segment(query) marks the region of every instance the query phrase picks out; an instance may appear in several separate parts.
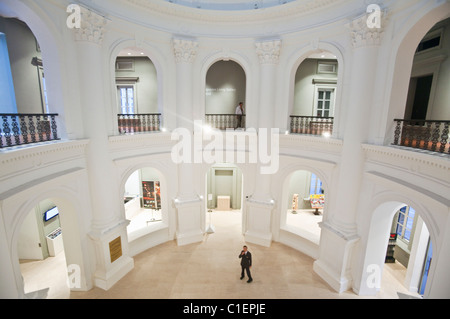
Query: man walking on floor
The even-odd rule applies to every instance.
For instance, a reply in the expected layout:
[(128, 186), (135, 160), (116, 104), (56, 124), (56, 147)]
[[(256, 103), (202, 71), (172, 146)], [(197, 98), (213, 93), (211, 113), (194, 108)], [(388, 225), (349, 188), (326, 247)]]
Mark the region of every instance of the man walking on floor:
[(242, 280), (244, 277), (244, 270), (245, 270), (249, 279), (248, 279), (247, 283), (248, 283), (252, 282), (252, 278), (251, 274), (250, 269), (252, 265), (252, 256), (250, 252), (248, 251), (247, 246), (244, 245), (239, 257), (241, 260), (241, 264), (242, 270), (240, 279)]

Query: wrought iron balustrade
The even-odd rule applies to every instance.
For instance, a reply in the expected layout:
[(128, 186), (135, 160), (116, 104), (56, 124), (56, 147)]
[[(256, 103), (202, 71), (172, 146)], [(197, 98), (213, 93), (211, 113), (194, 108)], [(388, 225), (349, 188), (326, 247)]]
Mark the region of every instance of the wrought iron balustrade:
[(299, 134), (321, 135), (325, 133), (331, 134), (333, 129), (333, 125), (334, 117), (329, 117), (307, 116), (302, 116), (290, 115), (290, 133)]
[(246, 115), (224, 114), (205, 114), (205, 124), (210, 126), (210, 127), (222, 130), (244, 128), (245, 130), (246, 124)]
[(56, 140), (60, 139), (58, 134), (56, 117), (59, 115), (55, 113), (51, 114), (22, 114), (0, 113), (1, 124), (0, 125), (0, 148), (10, 147), (20, 145)]
[(160, 131), (161, 127), (161, 113), (143, 113), (141, 114), (118, 114), (118, 129), (120, 134), (132, 133), (147, 132)]
[(394, 119), (396, 123), (394, 134), (394, 140), (393, 144), (403, 146), (443, 153), (450, 154), (449, 131), (450, 121), (443, 120), (439, 121), (427, 120), (416, 120)]

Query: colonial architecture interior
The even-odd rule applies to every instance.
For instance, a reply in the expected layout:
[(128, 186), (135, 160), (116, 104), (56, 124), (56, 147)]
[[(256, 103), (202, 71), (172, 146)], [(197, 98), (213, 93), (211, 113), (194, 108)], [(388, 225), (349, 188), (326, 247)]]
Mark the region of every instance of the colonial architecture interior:
[[(9, 299), (172, 298), (355, 299), (450, 298), (450, 137), (450, 1), (440, 0), (316, 0), (191, 1), (187, 0), (1, 0), (0, 5), (0, 297)], [(237, 255), (245, 244), (253, 254), (253, 282), (239, 281), (240, 267)]]

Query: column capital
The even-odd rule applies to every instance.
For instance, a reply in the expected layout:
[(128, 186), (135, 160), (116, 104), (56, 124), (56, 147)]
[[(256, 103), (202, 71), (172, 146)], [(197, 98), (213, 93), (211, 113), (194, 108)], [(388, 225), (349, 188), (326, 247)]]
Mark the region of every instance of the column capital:
[(349, 29), (353, 48), (365, 47), (370, 46), (379, 46), (381, 43), (381, 39), (384, 32), (385, 26), (387, 22), (387, 12), (378, 11), (373, 13), (364, 15), (354, 19), (347, 24), (347, 26)]
[(255, 45), (257, 55), (258, 53), (259, 60), (261, 64), (277, 64), (279, 61), (279, 57), (281, 49), (281, 40), (277, 39), (278, 40), (272, 40), (256, 42)]
[(198, 49), (198, 42), (197, 42), (193, 40), (186, 39), (174, 38), (172, 41), (173, 46), (173, 50), (176, 62), (179, 63), (193, 63), (197, 55)]
[(91, 42), (97, 44), (101, 44), (105, 33), (105, 27), (108, 21), (106, 18), (84, 7), (80, 7), (80, 27), (74, 29), (75, 33), (75, 41), (84, 41)]

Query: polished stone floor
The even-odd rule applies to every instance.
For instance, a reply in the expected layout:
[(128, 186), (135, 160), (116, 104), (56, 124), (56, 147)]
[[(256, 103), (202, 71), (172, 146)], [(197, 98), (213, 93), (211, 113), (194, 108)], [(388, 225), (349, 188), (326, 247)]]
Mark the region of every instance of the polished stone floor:
[(379, 299), (399, 299), (398, 293), (412, 295), (402, 284), (406, 269), (399, 264), (386, 264), (383, 272), (381, 289), (377, 296), (369, 297), (358, 296), (351, 291), (338, 294), (313, 271), (313, 259), (285, 245), (275, 242), (268, 248), (249, 243), (247, 244), (253, 256), (252, 276), (254, 280), (250, 283), (240, 279), (240, 268), (238, 254), (245, 243), (244, 238), (240, 233), (241, 225), (241, 212), (235, 211), (213, 213), (214, 233), (205, 234), (203, 242), (178, 247), (174, 240), (149, 249), (134, 257), (135, 268), (106, 292), (98, 287), (86, 292), (70, 292), (66, 284), (66, 273), (64, 253), (48, 258), (43, 262), (26, 262), (21, 264), (26, 293), (49, 287), (47, 298), (76, 299), (89, 299), (93, 298), (110, 299), (152, 298), (163, 299), (249, 299), (297, 299), (301, 298), (344, 299), (374, 298)]

